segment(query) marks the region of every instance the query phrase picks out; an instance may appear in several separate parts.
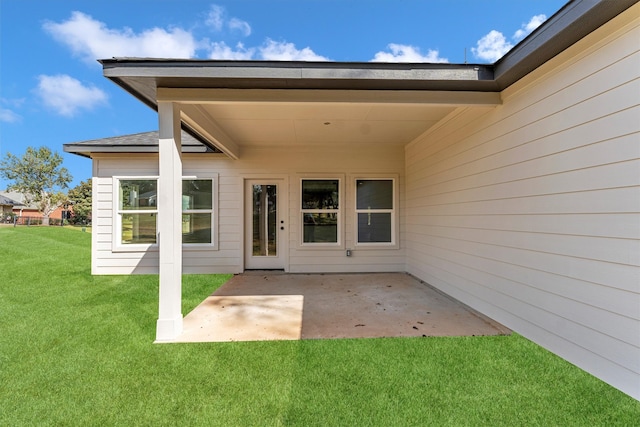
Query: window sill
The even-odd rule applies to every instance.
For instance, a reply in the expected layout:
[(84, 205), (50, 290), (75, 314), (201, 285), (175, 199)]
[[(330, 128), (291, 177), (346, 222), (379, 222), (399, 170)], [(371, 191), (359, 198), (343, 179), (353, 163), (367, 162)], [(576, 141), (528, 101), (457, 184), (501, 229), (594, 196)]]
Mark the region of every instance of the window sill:
[(298, 244), (297, 247), (298, 250), (345, 250), (345, 245), (341, 243), (334, 244), (324, 243), (306, 243), (302, 244)]
[[(112, 247), (112, 252), (117, 253), (121, 253), (146, 252), (158, 252), (159, 248), (158, 244), (148, 245), (134, 244), (136, 245), (118, 245)], [(211, 244), (182, 244), (182, 248), (183, 252), (211, 251), (218, 251), (218, 246)]]
[(354, 250), (396, 250), (400, 249), (399, 243), (356, 243), (354, 246)]
[(112, 252), (116, 253), (137, 252), (158, 252), (158, 244), (135, 244), (127, 245), (117, 244), (112, 247)]
[(187, 252), (208, 251), (214, 251), (218, 250), (218, 246), (214, 244), (209, 244), (207, 243), (203, 244), (187, 243), (183, 243), (182, 246), (182, 250)]

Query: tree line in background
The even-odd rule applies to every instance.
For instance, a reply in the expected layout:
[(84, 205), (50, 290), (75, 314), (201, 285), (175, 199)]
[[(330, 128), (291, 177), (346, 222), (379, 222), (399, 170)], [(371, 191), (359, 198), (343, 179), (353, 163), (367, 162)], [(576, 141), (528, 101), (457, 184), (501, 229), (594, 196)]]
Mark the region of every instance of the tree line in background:
[(23, 204), (36, 206), (43, 217), (42, 225), (48, 225), (51, 214), (58, 208), (62, 206), (73, 206), (69, 210), (72, 214), (66, 219), (71, 223), (85, 224), (90, 221), (91, 209), (91, 179), (84, 181), (66, 193), (62, 190), (67, 189), (72, 177), (66, 168), (62, 166), (63, 160), (62, 156), (46, 147), (28, 147), (23, 156), (19, 157), (8, 153), (0, 163), (0, 176), (10, 182), (7, 191), (14, 191), (20, 193), (24, 196)]

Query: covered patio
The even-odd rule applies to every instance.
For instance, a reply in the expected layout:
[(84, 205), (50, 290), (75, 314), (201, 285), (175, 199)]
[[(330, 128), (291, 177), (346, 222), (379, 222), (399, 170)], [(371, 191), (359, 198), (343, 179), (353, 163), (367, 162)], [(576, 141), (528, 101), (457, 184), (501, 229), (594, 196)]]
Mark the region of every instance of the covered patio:
[[(101, 60), (104, 76), (159, 113), (158, 142), (141, 147), (108, 142), (78, 151), (92, 157), (95, 231), (92, 235), (92, 274), (159, 274), (157, 341), (279, 339), (369, 336), (444, 335), (445, 318), (436, 322), (433, 298), (421, 299), (427, 285), (395, 302), (400, 286), (394, 281), (366, 282), (368, 289), (355, 287), (356, 274), (407, 272), (635, 397), (640, 396), (639, 240), (638, 119), (640, 4), (633, 0), (572, 0), (494, 64), (384, 63), (210, 60), (124, 57)], [(237, 289), (221, 289), (202, 305), (219, 310), (196, 310), (183, 319), (182, 274), (219, 274), (241, 274), (237, 280), (257, 280), (256, 285), (237, 283)], [(281, 270), (302, 276), (242, 275), (253, 269)], [(184, 131), (202, 145), (199, 152), (188, 152)], [(154, 199), (138, 197), (140, 185), (156, 191)], [(354, 273), (340, 285), (339, 277), (309, 273)], [(334, 327), (321, 331), (310, 328), (323, 322)], [(129, 233), (142, 218), (148, 226)], [(304, 278), (289, 290), (287, 281)], [(236, 331), (226, 336), (211, 336), (226, 330)], [(471, 329), (468, 336), (485, 333)]]
[(497, 335), (510, 333), (509, 329), (433, 288), (410, 275), (402, 273), (353, 274), (291, 274), (269, 271), (250, 271), (235, 276), (184, 317), (184, 331), (173, 342), (207, 342), (344, 338), (459, 336)]

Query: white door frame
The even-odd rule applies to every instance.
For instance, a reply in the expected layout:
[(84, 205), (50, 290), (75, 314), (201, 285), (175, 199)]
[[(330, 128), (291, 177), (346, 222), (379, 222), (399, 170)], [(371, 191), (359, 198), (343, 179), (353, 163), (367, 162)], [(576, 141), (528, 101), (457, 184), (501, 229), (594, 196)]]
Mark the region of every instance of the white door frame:
[[(246, 176), (243, 180), (243, 202), (244, 206), (243, 225), (244, 234), (243, 243), (243, 247), (244, 269), (281, 269), (285, 271), (289, 271), (289, 217), (288, 206), (289, 192), (288, 177), (280, 175), (259, 175), (257, 176)], [(273, 185), (277, 186), (276, 212), (277, 256), (261, 257), (253, 256), (252, 251), (253, 244), (252, 239), (252, 188), (253, 184)]]

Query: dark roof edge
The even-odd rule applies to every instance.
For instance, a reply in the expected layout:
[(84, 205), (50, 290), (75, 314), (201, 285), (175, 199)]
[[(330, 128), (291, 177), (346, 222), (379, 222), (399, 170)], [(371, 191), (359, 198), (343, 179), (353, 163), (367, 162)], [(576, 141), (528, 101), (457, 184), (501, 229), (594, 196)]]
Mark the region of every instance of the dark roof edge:
[[(122, 88), (127, 92), (133, 95), (137, 99), (152, 109), (157, 112), (158, 111), (158, 107), (156, 103), (149, 100), (145, 97), (132, 86), (126, 83), (124, 79), (116, 77), (109, 77), (110, 80)], [(104, 63), (100, 59), (99, 61), (103, 66), (104, 68)], [(187, 130), (183, 128), (185, 131)]]
[(569, 2), (494, 64), (494, 77), (500, 90), (505, 89), (575, 43), (635, 4), (638, 0), (574, 0)]
[[(82, 141), (63, 144), (63, 151), (86, 157), (90, 157), (92, 153), (157, 153), (158, 151), (158, 131), (147, 131), (133, 134)], [(204, 144), (188, 132), (183, 130), (182, 135), (183, 142), (182, 147), (182, 153), (222, 153), (219, 149)]]
[(154, 100), (144, 90), (144, 80), (169, 87), (179, 87), (183, 84), (192, 85), (197, 82), (219, 88), (257, 89), (368, 90), (450, 90), (495, 91), (493, 65), (436, 63), (324, 62), (243, 60), (168, 59), (154, 58), (112, 58), (99, 60), (105, 76), (152, 108), (156, 108)]
[[(76, 154), (87, 157), (92, 153), (157, 153), (159, 150), (158, 146), (138, 145), (119, 146), (99, 144), (94, 145), (80, 144), (63, 144), (63, 148), (64, 152)], [(182, 151), (184, 153), (220, 153), (220, 151), (213, 151), (204, 146), (183, 146)]]
[(66, 152), (78, 155), (82, 157), (88, 158), (91, 159), (91, 157), (89, 152), (79, 151), (75, 145), (73, 144), (63, 144), (63, 152)]
[(492, 68), (491, 64), (481, 63), (467, 63), (463, 64), (457, 63), (401, 62), (345, 61), (319, 61), (283, 60), (238, 60), (216, 59), (168, 58), (144, 57), (115, 57), (96, 60), (106, 68), (110, 65), (125, 66), (129, 64), (136, 66), (145, 65), (151, 67), (201, 67), (209, 65), (217, 65), (222, 67), (239, 68), (258, 68), (289, 69), (293, 68), (306, 69), (351, 69), (374, 70), (409, 70), (420, 69), (424, 70), (463, 69)]
[[(354, 62), (291, 61), (254, 61), (144, 58), (115, 58), (99, 60), (105, 70), (117, 68), (119, 73), (108, 75), (110, 79), (150, 107), (156, 109), (155, 103), (126, 82), (132, 76), (127, 69), (132, 68), (143, 68), (144, 77), (151, 77), (156, 74), (150, 70), (165, 68), (176, 70), (181, 68), (199, 70), (214, 65), (220, 69), (238, 69), (241, 76), (226, 75), (226, 81), (251, 78), (260, 80), (265, 84), (259, 88), (281, 88), (281, 81), (291, 80), (291, 75), (287, 71), (297, 70), (303, 73), (294, 78), (315, 82), (312, 86), (316, 89), (343, 88), (336, 81), (359, 81), (360, 89), (374, 88), (375, 82), (392, 82), (401, 75), (407, 90), (466, 90), (499, 91), (503, 90), (635, 4), (639, 0), (571, 0), (494, 64), (410, 63)], [(433, 87), (425, 85), (424, 81), (416, 80), (412, 83), (410, 75), (418, 75), (426, 70), (442, 71), (441, 75), (471, 69), (478, 70), (479, 79), (474, 81), (456, 80), (441, 80)], [(329, 78), (324, 78), (311, 70), (325, 70), (333, 75)], [(359, 71), (372, 73), (368, 78), (357, 77)], [(261, 73), (259, 69), (272, 71), (271, 75)], [(385, 89), (397, 90), (401, 88), (391, 86)], [(188, 72), (182, 75), (188, 77)]]

